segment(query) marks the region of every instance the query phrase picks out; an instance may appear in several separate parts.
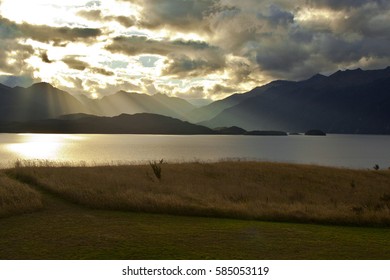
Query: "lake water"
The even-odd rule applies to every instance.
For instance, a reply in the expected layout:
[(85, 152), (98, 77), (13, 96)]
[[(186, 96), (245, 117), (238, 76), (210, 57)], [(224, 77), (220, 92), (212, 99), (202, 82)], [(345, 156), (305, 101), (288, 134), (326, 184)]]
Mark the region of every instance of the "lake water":
[(151, 160), (180, 161), (215, 161), (227, 159), (238, 159), (264, 161), (301, 163), (354, 168), (372, 168), (376, 163), (382, 168), (390, 168), (390, 136), (358, 135), (329, 135), (325, 137), (296, 135), (298, 136), (208, 136), (203, 135), (191, 136), (165, 135), (100, 135), (78, 134), (0, 134), (0, 166), (5, 167), (12, 166), (17, 159), (35, 160), (35, 159), (78, 164), (82, 162), (89, 164), (118, 163), (142, 163)]

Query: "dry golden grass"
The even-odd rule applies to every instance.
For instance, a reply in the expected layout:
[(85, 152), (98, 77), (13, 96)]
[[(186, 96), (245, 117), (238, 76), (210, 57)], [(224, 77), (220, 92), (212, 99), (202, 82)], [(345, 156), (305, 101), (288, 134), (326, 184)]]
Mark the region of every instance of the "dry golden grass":
[(162, 179), (157, 180), (150, 165), (79, 167), (55, 167), (35, 166), (19, 167), (8, 171), (14, 176), (38, 185), (78, 203), (95, 208), (138, 211), (187, 215), (194, 215), (287, 221), (315, 222), (341, 224), (369, 225), (390, 225), (390, 171), (358, 170), (341, 169), (315, 166), (272, 163), (238, 162), (162, 164)]
[(28, 186), (17, 181), (11, 179), (7, 177), (2, 173), (0, 173), (0, 217), (9, 216), (13, 214), (29, 212), (37, 210), (42, 208), (42, 202), (41, 195), (37, 192), (32, 189)]

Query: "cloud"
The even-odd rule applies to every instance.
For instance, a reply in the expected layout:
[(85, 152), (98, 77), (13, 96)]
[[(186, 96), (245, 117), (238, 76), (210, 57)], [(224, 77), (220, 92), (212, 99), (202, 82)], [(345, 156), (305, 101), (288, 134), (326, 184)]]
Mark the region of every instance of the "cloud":
[(84, 41), (88, 41), (92, 40), (101, 35), (102, 35), (102, 31), (100, 29), (90, 28), (83, 28), (77, 27), (73, 28), (69, 27), (54, 27), (43, 25), (33, 25), (25, 22), (20, 24), (15, 23), (7, 19), (0, 16), (0, 30), (1, 38), (12, 39), (22, 38), (27, 39), (29, 38), (40, 42), (49, 43), (53, 43), (54, 45), (58, 45), (65, 44), (69, 42), (74, 42), (82, 40)]
[(62, 60), (69, 68), (82, 71), (89, 67), (89, 64), (85, 62), (78, 59), (77, 60), (77, 56), (66, 56), (68, 57), (64, 57)]
[[(289, 72), (293, 71), (296, 66), (301, 64), (310, 57), (310, 53), (303, 48), (301, 48), (299, 44), (293, 44), (287, 41), (287, 42), (276, 44), (271, 44), (259, 45), (256, 56), (256, 60), (260, 67), (264, 70), (274, 71)], [(293, 53), (295, 55), (290, 55)]]
[(47, 51), (42, 51), (41, 54), (41, 58), (43, 62), (47, 63), (51, 63), (54, 62), (50, 60), (48, 56)]
[(123, 26), (127, 28), (128, 28), (135, 25), (136, 21), (135, 17), (131, 16), (132, 17), (121, 16), (103, 15), (102, 11), (100, 10), (81, 10), (76, 14), (82, 17), (92, 21), (105, 22), (110, 22), (114, 21), (117, 22)]
[(193, 59), (185, 55), (170, 55), (168, 59), (165, 62), (165, 67), (162, 72), (163, 75), (173, 76), (182, 78), (187, 77), (204, 77), (210, 74), (218, 71), (222, 71), (225, 65), (225, 60), (209, 60), (198, 58)]
[(275, 27), (279, 25), (286, 26), (293, 23), (294, 21), (294, 14), (291, 12), (284, 10), (280, 7), (278, 5), (272, 4), (271, 4), (268, 9), (267, 13), (260, 12), (257, 17), (261, 20), (264, 20), (268, 22), (271, 26)]
[(206, 96), (206, 90), (204, 86), (194, 85), (196, 86), (191, 86), (190, 88), (180, 92), (180, 91), (175, 92), (175, 95), (182, 98), (199, 99), (205, 98)]
[(103, 19), (103, 16), (101, 10), (82, 10), (78, 12), (77, 11), (77, 15), (87, 19), (90, 20), (95, 21), (99, 21)]
[(382, 7), (387, 5), (389, 1), (385, 0), (345, 0), (341, 1), (335, 0), (317, 0), (315, 1), (310, 1), (309, 4), (315, 6), (328, 8), (336, 10), (345, 9), (352, 9), (361, 8), (362, 6), (371, 5), (373, 4)]
[(58, 45), (69, 42), (75, 42), (81, 40), (88, 41), (94, 39), (102, 34), (102, 32), (100, 29), (90, 28), (83, 28), (75, 27), (77, 28), (63, 27), (54, 27), (33, 25), (22, 23), (19, 28), (24, 37), (30, 38), (37, 41), (48, 43), (52, 42), (56, 45)]
[(103, 68), (96, 67), (92, 67), (91, 70), (92, 73), (99, 74), (106, 76), (111, 76), (115, 75), (115, 73), (109, 70), (107, 70)]
[(219, 0), (145, 0), (121, 0), (136, 4), (142, 7), (142, 14), (139, 23), (143, 28), (154, 29), (168, 28), (183, 31), (207, 31), (208, 29), (206, 19), (210, 15), (218, 8), (217, 4)]
[[(209, 17), (210, 28), (214, 36), (210, 37), (209, 42), (223, 49), (226, 54), (232, 54), (245, 60), (247, 67), (240, 67), (241, 70), (257, 71), (256, 64), (261, 71), (263, 75), (275, 79), (303, 79), (317, 72), (327, 72), (356, 65), (360, 61), (373, 61), (376, 67), (381, 57), (383, 67), (390, 63), (390, 49), (386, 48), (390, 43), (390, 22), (386, 19), (390, 18), (390, 2), (384, 1), (275, 1), (271, 4), (265, 1), (236, 1), (224, 0), (224, 4), (233, 6), (232, 12), (218, 12)], [(243, 75), (229, 70), (231, 77)]]
[(0, 71), (11, 74), (16, 74), (23, 75), (23, 73), (29, 73), (31, 69), (24, 61), (34, 54), (34, 49), (30, 46), (21, 44), (14, 40), (10, 39), (4, 39), (0, 41)]
[(92, 91), (97, 93), (100, 97), (107, 95), (112, 95), (110, 94), (116, 93), (122, 90), (128, 92), (145, 92), (141, 87), (129, 81), (121, 79), (117, 79), (114, 83), (107, 83), (103, 85), (102, 85), (98, 83), (94, 83), (91, 81), (88, 85), (92, 87)]
[(225, 65), (225, 58), (219, 49), (204, 42), (197, 41), (169, 40), (158, 40), (150, 39), (144, 36), (133, 36), (129, 37), (116, 37), (113, 41), (107, 48), (110, 52), (117, 52), (132, 56), (146, 54), (166, 56), (164, 69), (161, 74), (181, 77), (186, 76), (204, 76), (208, 74), (222, 69)]
[(123, 26), (128, 28), (129, 27), (134, 26), (136, 21), (134, 17), (118, 16), (114, 17), (107, 17), (111, 20), (117, 21), (118, 22)]
[(115, 75), (115, 73), (109, 70), (99, 67), (94, 67), (90, 65), (86, 62), (78, 59), (77, 56), (67, 56), (62, 59), (62, 61), (71, 69), (73, 69), (81, 71), (87, 70), (86, 69), (91, 71), (91, 73), (104, 75), (105, 76), (111, 76)]
[(207, 51), (216, 50), (216, 48), (209, 45), (205, 42), (193, 41), (173, 40), (173, 41), (166, 39), (160, 40), (150, 39), (145, 36), (131, 36), (129, 37), (121, 36), (113, 39), (112, 43), (106, 47), (106, 49), (113, 52), (117, 52), (132, 56), (136, 55), (147, 54), (154, 54), (161, 55), (165, 56), (172, 53), (189, 53), (199, 51)]
[(214, 95), (225, 94), (231, 94), (237, 92), (237, 89), (234, 87), (230, 87), (218, 84), (215, 84), (211, 91), (210, 92)]

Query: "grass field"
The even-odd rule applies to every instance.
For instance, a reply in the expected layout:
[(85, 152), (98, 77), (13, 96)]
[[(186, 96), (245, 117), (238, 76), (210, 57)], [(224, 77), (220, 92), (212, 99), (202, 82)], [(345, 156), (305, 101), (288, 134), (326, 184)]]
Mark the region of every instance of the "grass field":
[(6, 176), (2, 173), (0, 173), (0, 217), (8, 216), (20, 213), (24, 213), (38, 210), (43, 207), (41, 196), (40, 194), (32, 189), (28, 186), (17, 181), (11, 179)]
[(390, 171), (353, 170), (314, 166), (273, 163), (243, 162), (221, 162), (217, 163), (161, 164), (161, 181), (157, 178), (149, 165), (110, 166), (86, 167), (55, 167), (33, 166), (21, 167), (7, 171), (10, 175), (27, 183), (34, 183), (49, 191), (76, 203), (94, 208), (180, 215), (207, 216), (278, 221), (309, 222), (349, 225), (390, 225)]
[[(62, 167), (42, 167), (34, 166), (3, 170), (0, 178), (25, 187), (27, 182), (31, 191), (39, 194), (43, 206), (27, 213), (0, 218), (0, 259), (390, 259), (390, 229), (387, 225), (384, 209), (388, 207), (387, 200), (389, 177), (388, 171), (357, 171), (307, 166), (260, 163), (221, 162), (214, 164), (195, 163), (187, 164), (162, 164), (161, 181), (156, 178), (150, 166)], [(369, 224), (368, 218), (371, 211), (378, 217), (372, 224), (376, 227), (325, 225), (336, 222), (348, 224), (352, 221), (333, 218), (329, 220), (309, 218), (293, 214), (297, 206), (310, 201), (315, 209), (314, 205), (321, 202), (328, 195), (332, 196), (321, 204), (338, 209), (349, 209), (348, 214), (355, 224)], [(279, 202), (286, 215), (264, 215), (267, 220), (275, 219), (296, 220), (301, 223), (260, 221), (261, 215), (249, 215), (250, 211), (260, 211), (255, 207), (249, 208), (257, 198), (263, 204), (273, 206)], [(382, 210), (370, 209), (368, 202), (380, 204)], [(363, 211), (350, 209), (348, 207), (362, 207)], [(191, 203), (192, 207), (182, 208), (184, 203)], [(302, 223), (314, 220), (322, 224)], [(303, 195), (291, 196), (300, 190)], [(275, 191), (267, 193), (263, 188)], [(26, 183), (19, 184), (15, 178)], [(141, 201), (142, 194), (148, 198)], [(315, 215), (322, 214), (318, 209)], [(163, 212), (155, 214), (145, 212)]]

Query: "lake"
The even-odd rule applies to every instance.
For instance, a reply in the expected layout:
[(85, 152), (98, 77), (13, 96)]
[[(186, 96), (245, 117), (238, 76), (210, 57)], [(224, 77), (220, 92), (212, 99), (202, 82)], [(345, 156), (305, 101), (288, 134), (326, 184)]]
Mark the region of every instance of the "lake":
[(217, 161), (227, 159), (235, 159), (313, 164), (331, 166), (357, 168), (372, 168), (376, 163), (382, 168), (390, 168), (390, 136), (364, 135), (329, 135), (324, 137), (299, 135), (289, 136), (242, 136), (206, 135), (185, 136), (177, 135), (101, 135), (79, 134), (0, 134), (0, 167), (12, 166), (17, 159), (33, 160), (37, 159), (76, 164), (83, 162), (87, 164), (122, 163), (142, 163), (150, 161), (163, 159), (168, 162), (199, 161)]

